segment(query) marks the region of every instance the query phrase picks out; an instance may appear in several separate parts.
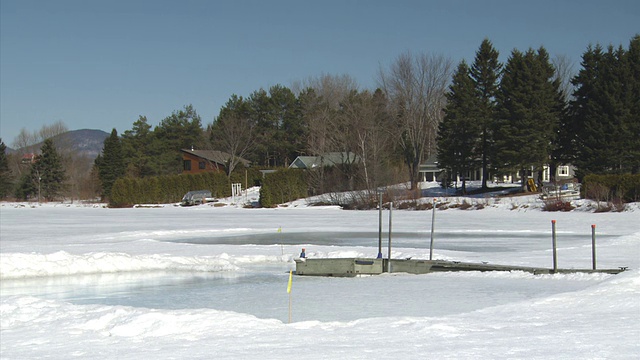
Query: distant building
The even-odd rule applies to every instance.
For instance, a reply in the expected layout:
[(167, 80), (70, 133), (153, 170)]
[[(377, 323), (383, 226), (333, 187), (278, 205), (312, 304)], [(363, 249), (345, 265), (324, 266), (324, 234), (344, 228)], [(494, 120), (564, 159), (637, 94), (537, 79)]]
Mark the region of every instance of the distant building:
[[(424, 182), (440, 180), (440, 176), (444, 170), (440, 168), (436, 156), (434, 155), (430, 157), (419, 166), (419, 179)], [(570, 164), (565, 165), (559, 165), (556, 170), (555, 181), (562, 182), (570, 180), (575, 177), (575, 167)], [(466, 181), (478, 181), (482, 180), (482, 168), (474, 168), (467, 171), (463, 174), (455, 174), (454, 181), (461, 181), (463, 177)], [(493, 181), (497, 182), (512, 183), (522, 181), (519, 172), (514, 172), (501, 176), (493, 176)], [(541, 176), (540, 180), (545, 183), (551, 182), (552, 178), (549, 165), (544, 165), (542, 170), (539, 175)], [(527, 171), (526, 178), (534, 178), (538, 172), (531, 166)]]
[(311, 169), (324, 166), (333, 166), (343, 164), (350, 164), (359, 163), (360, 159), (356, 154), (348, 152), (332, 152), (319, 156), (298, 156), (291, 164), (288, 168), (297, 169)]
[(21, 164), (29, 165), (35, 163), (37, 154), (32, 153), (28, 153), (23, 155), (21, 160)]
[[(182, 149), (183, 169), (182, 174), (195, 174), (205, 172), (226, 172), (226, 167), (232, 155), (221, 151), (213, 150), (194, 150)], [(246, 167), (250, 166), (250, 161), (240, 158), (240, 163)]]
[(439, 176), (443, 171), (439, 167), (436, 155), (431, 155), (426, 161), (419, 165), (419, 179), (423, 182), (428, 182), (437, 181)]

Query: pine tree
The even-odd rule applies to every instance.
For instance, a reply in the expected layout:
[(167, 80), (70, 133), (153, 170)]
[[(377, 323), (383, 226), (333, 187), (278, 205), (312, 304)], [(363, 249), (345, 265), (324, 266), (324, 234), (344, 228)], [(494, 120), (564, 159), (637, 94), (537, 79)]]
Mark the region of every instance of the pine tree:
[(488, 169), (491, 158), (492, 150), (493, 135), (492, 131), (493, 125), (496, 120), (496, 98), (498, 91), (500, 78), (502, 70), (502, 64), (498, 61), (499, 53), (488, 39), (484, 39), (476, 53), (475, 59), (470, 71), (470, 75), (473, 80), (479, 99), (478, 105), (478, 113), (477, 118), (481, 127), (480, 134), (481, 140), (480, 155), (482, 162), (482, 188), (486, 188), (489, 175)]
[(445, 111), (445, 119), (439, 124), (438, 139), (438, 160), (441, 167), (446, 169), (452, 175), (458, 174), (462, 175), (462, 192), (466, 194), (466, 173), (476, 168), (478, 164), (477, 160), (482, 150), (481, 145), (482, 122), (478, 121), (480, 108), (479, 104), (480, 100), (466, 62), (462, 61), (453, 77), (447, 97), (448, 102)]
[(12, 172), (11, 172), (6, 154), (6, 146), (0, 137), (0, 199), (5, 199), (11, 192), (12, 184)]
[(66, 188), (65, 183), (67, 179), (60, 154), (57, 152), (52, 139), (46, 139), (43, 144), (40, 155), (36, 156), (34, 164), (32, 164), (30, 172), (31, 176), (31, 180), (34, 185), (37, 185), (38, 197), (50, 201), (54, 200), (60, 196), (62, 192)]
[(177, 174), (181, 173), (183, 164), (180, 150), (193, 147), (198, 148), (204, 143), (204, 134), (201, 123), (201, 119), (195, 110), (192, 105), (186, 105), (183, 110), (173, 112), (171, 116), (167, 117), (154, 129), (153, 134), (152, 141), (149, 147), (150, 153), (150, 165), (154, 175), (160, 175)]
[(151, 163), (150, 144), (152, 142), (153, 134), (145, 116), (140, 116), (138, 120), (134, 122), (131, 130), (127, 130), (122, 134), (121, 138), (123, 157), (126, 168), (126, 172), (128, 176), (139, 177), (146, 177), (153, 173), (149, 163)]
[(103, 198), (109, 198), (113, 185), (117, 179), (124, 176), (126, 168), (125, 167), (122, 149), (122, 145), (117, 133), (117, 131), (114, 127), (109, 137), (105, 139), (102, 153), (100, 157), (96, 158), (95, 165), (98, 170), (98, 174), (102, 187), (102, 192)]
[(499, 169), (506, 171), (520, 171), (522, 179), (522, 187), (525, 188), (527, 172), (530, 168), (540, 169), (549, 159), (559, 123), (559, 108), (558, 99), (561, 99), (559, 82), (553, 80), (554, 68), (550, 63), (548, 54), (544, 48), (540, 48), (536, 53), (531, 48), (525, 53), (514, 50), (507, 63), (501, 82), (498, 97), (499, 118), (494, 129), (496, 151), (495, 164)]

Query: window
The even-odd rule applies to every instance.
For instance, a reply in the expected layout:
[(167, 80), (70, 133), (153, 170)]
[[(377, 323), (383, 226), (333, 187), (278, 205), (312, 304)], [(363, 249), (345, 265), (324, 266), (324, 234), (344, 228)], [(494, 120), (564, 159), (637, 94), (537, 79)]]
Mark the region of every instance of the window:
[(184, 160), (183, 163), (183, 170), (188, 171), (192, 170), (191, 169), (191, 160)]
[(199, 164), (199, 168), (200, 170), (204, 170), (205, 168), (205, 163), (204, 161), (200, 161)]
[(558, 171), (557, 169), (558, 175), (559, 176), (569, 176), (569, 166), (558, 166)]

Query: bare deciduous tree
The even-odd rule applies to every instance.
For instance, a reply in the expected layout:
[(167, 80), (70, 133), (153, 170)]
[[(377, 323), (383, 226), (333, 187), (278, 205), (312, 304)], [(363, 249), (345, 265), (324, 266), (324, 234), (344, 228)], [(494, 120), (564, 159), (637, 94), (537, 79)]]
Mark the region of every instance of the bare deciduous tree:
[(309, 134), (308, 149), (311, 154), (320, 156), (328, 152), (337, 151), (342, 151), (342, 144), (337, 144), (332, 140), (333, 134), (330, 132), (336, 128), (337, 114), (342, 102), (354, 91), (358, 91), (358, 86), (355, 80), (348, 75), (332, 75), (324, 74), (315, 78), (309, 78), (303, 82), (304, 89), (312, 89), (313, 95), (307, 97), (308, 100), (304, 109), (309, 128)]
[(574, 88), (571, 81), (576, 74), (574, 67), (574, 63), (568, 56), (564, 55), (556, 55), (551, 61), (555, 69), (555, 74), (553, 80), (558, 80), (560, 84), (560, 90), (563, 96), (563, 101), (568, 102), (572, 96)]
[(396, 131), (396, 138), (404, 156), (409, 172), (409, 177), (412, 189), (416, 188), (418, 181), (418, 170), (421, 162), (436, 151), (436, 138), (438, 125), (444, 116), (443, 111), (446, 101), (445, 93), (452, 76), (453, 63), (450, 59), (440, 55), (423, 54), (415, 56), (407, 52), (398, 57), (388, 70), (380, 70), (379, 79), (381, 86), (388, 98), (391, 107), (390, 111), (397, 122)]
[[(22, 128), (12, 143), (13, 148), (19, 151), (18, 155), (11, 157), (11, 167), (13, 172), (19, 177), (29, 168), (25, 166), (21, 166), (22, 155), (31, 153), (36, 155), (39, 151), (39, 147), (45, 140), (62, 134), (68, 131), (67, 127), (62, 121), (58, 121), (51, 125), (43, 125), (39, 130), (29, 131), (25, 128)], [(59, 149), (60, 145), (55, 144)]]
[(366, 189), (372, 189), (385, 183), (383, 171), (387, 159), (392, 150), (390, 117), (386, 115), (384, 97), (380, 92), (373, 94), (367, 91), (358, 93), (354, 92), (342, 103), (340, 117), (343, 129), (339, 129), (335, 133), (347, 147), (351, 151), (357, 156), (359, 172)]

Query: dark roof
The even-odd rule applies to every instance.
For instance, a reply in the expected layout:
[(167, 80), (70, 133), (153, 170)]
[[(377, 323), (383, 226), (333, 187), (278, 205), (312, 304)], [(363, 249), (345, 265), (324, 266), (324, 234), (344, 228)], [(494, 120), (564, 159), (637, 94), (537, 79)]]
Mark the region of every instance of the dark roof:
[(360, 159), (356, 154), (344, 152), (332, 152), (319, 156), (298, 156), (291, 164), (289, 168), (311, 169), (320, 166), (333, 166), (341, 164), (358, 163)]
[(442, 171), (439, 166), (438, 160), (436, 155), (432, 155), (421, 164), (419, 166), (419, 172), (437, 172)]
[[(216, 150), (196, 150), (182, 149), (181, 151), (212, 162), (223, 165), (230, 159), (232, 155), (228, 154), (228, 153)], [(243, 165), (248, 167), (250, 165), (250, 161), (242, 158), (238, 158)]]

